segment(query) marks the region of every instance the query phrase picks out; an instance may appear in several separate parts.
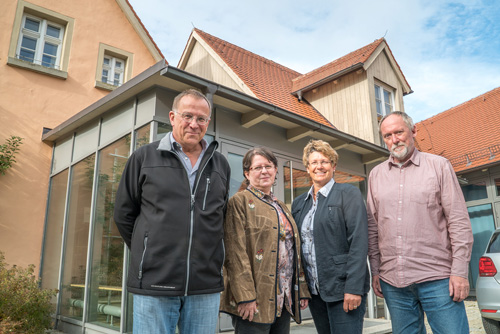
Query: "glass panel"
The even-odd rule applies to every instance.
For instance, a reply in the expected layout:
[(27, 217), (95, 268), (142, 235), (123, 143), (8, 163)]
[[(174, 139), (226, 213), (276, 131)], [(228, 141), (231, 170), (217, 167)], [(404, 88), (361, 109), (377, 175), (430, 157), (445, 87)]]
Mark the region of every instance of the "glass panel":
[(117, 68), (121, 68), (122, 67), (122, 63), (120, 61), (116, 61), (115, 64), (115, 65)]
[(367, 192), (366, 191), (366, 181), (365, 177), (351, 174), (337, 170), (334, 176), (335, 182), (342, 183), (347, 183), (351, 184), (359, 189), (364, 196), (366, 197)]
[[(312, 182), (309, 176), (306, 171), (298, 169), (292, 168), (292, 173), (290, 173), (290, 167), (284, 165), (284, 173), (283, 173), (285, 193), (285, 203), (290, 209), (292, 203), (295, 198), (304, 193), (309, 191), (312, 184)], [(290, 179), (293, 179), (293, 185), (291, 186)], [(293, 199), (292, 197), (292, 190), (293, 192)]]
[(108, 79), (108, 70), (103, 70), (102, 74), (102, 78), (101, 81), (105, 83), (107, 83)]
[(237, 192), (247, 187), (244, 183), (245, 179), (243, 175), (243, 169), (242, 165), (243, 157), (244, 156), (232, 153), (228, 153), (228, 157), (227, 157), (231, 170), (230, 190), (229, 197), (233, 196)]
[(37, 39), (32, 38), (24, 36), (23, 37), (21, 46), (25, 49), (33, 50), (37, 49), (36, 48)]
[(70, 185), (69, 204), (67, 218), (63, 267), (63, 274), (61, 290), (61, 315), (80, 320), (82, 321), (86, 269), (89, 227), (91, 210), (92, 194), (95, 155), (91, 155), (72, 167), (72, 173)]
[(118, 330), (120, 325), (123, 270), (124, 243), (116, 226), (113, 219), (113, 214), (116, 191), (130, 151), (131, 136), (128, 135), (100, 151), (99, 169), (95, 212), (91, 274), (89, 312), (89, 321), (95, 323)]
[(135, 150), (149, 143), (150, 141), (150, 124), (148, 124), (136, 130), (135, 135), (135, 141), (134, 150)]
[(49, 56), (45, 55), (43, 55), (42, 60), (42, 65), (46, 67), (54, 68), (55, 67), (56, 57)]
[(37, 32), (39, 32), (39, 30), (40, 22), (38, 21), (33, 20), (29, 18), (26, 18), (24, 27), (27, 29)]
[(48, 25), (46, 34), (53, 37), (58, 38), (60, 37), (60, 28)]
[(106, 57), (105, 57), (103, 61), (104, 66), (105, 65), (108, 65), (108, 67), (110, 63), (110, 59)]
[(156, 141), (162, 139), (168, 132), (172, 131), (172, 128), (170, 124), (158, 122), (158, 128), (157, 133), (154, 140)]
[(56, 142), (54, 149), (52, 169), (52, 173), (57, 172), (69, 166), (71, 159), (72, 147), (73, 141), (71, 136), (67, 138)]
[(32, 51), (27, 50), (23, 49), (21, 49), (20, 52), (19, 59), (31, 62), (34, 62), (34, 54), (36, 54)]
[(74, 151), (73, 156), (73, 162), (77, 161), (86, 156), (93, 153), (97, 150), (98, 142), (98, 135), (99, 127), (97, 122), (96, 122), (77, 132), (75, 139)]
[[(43, 251), (43, 260), (41, 274), (42, 281), (41, 284), (43, 289), (58, 289), (58, 281), (60, 269), (60, 265), (63, 227), (67, 188), (68, 176), (68, 168), (62, 172), (51, 178), (50, 185), (50, 195), (48, 203), (47, 212)], [(56, 303), (56, 298), (51, 302)]]
[(479, 259), (482, 255), (486, 248), (491, 235), (495, 228), (492, 206), (491, 204), (485, 204), (483, 205), (474, 206), (468, 208), (469, 216), (471, 221), (472, 229), (474, 236), (474, 241), (469, 269), (471, 278), (471, 288), (475, 288), (475, 285), (478, 274)]
[(461, 185), (464, 197), (466, 202), (471, 201), (483, 199), (487, 199), (488, 198), (486, 185), (486, 181), (484, 180), (480, 180), (478, 181), (472, 181), (468, 183), (470, 184), (465, 185)]
[(134, 106), (133, 102), (130, 102), (120, 107), (114, 112), (108, 115), (103, 118), (102, 126), (100, 136), (100, 145), (105, 145), (114, 141), (118, 138), (123, 137), (126, 133), (131, 132), (133, 127), (134, 121)]
[(496, 196), (500, 196), (500, 178), (495, 178), (494, 181), (495, 186), (496, 190)]
[(49, 43), (45, 43), (44, 48), (44, 54), (51, 55), (53, 56), (57, 55), (58, 45), (53, 44)]

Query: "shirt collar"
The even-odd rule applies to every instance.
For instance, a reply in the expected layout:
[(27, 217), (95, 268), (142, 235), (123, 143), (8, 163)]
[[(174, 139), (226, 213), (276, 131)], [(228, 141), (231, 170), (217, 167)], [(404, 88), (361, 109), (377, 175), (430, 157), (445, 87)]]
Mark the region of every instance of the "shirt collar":
[[(327, 197), (330, 191), (334, 184), (335, 182), (333, 177), (326, 185), (321, 188), (318, 192), (319, 193), (325, 197)], [(306, 200), (311, 196), (313, 195), (314, 188), (314, 184), (310, 189), (305, 199)]]
[[(173, 136), (172, 132), (168, 132), (161, 140), (158, 147), (158, 150), (165, 150), (170, 151), (174, 150), (178, 151), (182, 151), (182, 149), (181, 145), (177, 142)], [(203, 152), (204, 151), (205, 151), (208, 145), (207, 141), (203, 138), (202, 137), (201, 143)]]
[[(418, 148), (414, 148), (414, 150), (411, 156), (410, 157), (401, 167), (405, 166), (409, 166), (409, 164), (414, 164), (412, 165), (419, 166), (420, 164), (420, 155), (421, 153), (416, 149)], [(399, 167), (400, 165), (394, 161), (394, 157), (391, 155), (388, 160), (387, 159), (389, 169), (390, 169), (394, 166), (395, 166)]]
[(251, 192), (259, 198), (261, 199), (265, 199), (265, 198), (269, 199), (269, 198), (274, 201), (275, 201), (275, 197), (273, 193), (271, 191), (270, 195), (265, 194), (265, 193), (260, 190), (256, 188), (251, 185), (248, 185), (247, 190)]

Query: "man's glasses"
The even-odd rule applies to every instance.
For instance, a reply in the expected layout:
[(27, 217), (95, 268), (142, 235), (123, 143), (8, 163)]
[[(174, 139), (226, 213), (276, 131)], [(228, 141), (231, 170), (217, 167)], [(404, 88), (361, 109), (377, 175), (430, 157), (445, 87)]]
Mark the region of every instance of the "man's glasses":
[(258, 173), (261, 172), (265, 169), (266, 171), (271, 170), (276, 167), (272, 166), (274, 165), (263, 165), (265, 166), (260, 166), (250, 167), (249, 169)]
[(184, 113), (174, 112), (180, 116), (184, 122), (185, 121), (186, 123), (190, 123), (195, 119), (197, 124), (201, 126), (203, 126), (207, 124), (210, 120), (210, 118), (209, 117), (195, 116), (189, 113)]

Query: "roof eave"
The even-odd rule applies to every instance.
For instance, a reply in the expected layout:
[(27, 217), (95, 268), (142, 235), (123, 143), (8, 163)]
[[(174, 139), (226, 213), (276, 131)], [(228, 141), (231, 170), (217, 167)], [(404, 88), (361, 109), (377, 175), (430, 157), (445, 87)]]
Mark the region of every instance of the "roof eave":
[(363, 68), (364, 63), (358, 63), (351, 66), (333, 74), (302, 88), (296, 90), (292, 92), (292, 94), (297, 96), (301, 93), (307, 92), (336, 79), (356, 70)]

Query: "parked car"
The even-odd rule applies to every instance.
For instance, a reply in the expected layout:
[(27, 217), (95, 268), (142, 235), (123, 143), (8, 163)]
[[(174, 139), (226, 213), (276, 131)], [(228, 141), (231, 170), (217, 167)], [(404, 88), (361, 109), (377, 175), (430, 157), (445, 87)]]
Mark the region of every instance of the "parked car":
[(500, 227), (493, 232), (488, 244), (485, 252), (479, 261), (479, 273), (476, 285), (476, 295), (479, 309), (481, 314), (485, 332), (488, 334), (500, 334), (500, 248)]

